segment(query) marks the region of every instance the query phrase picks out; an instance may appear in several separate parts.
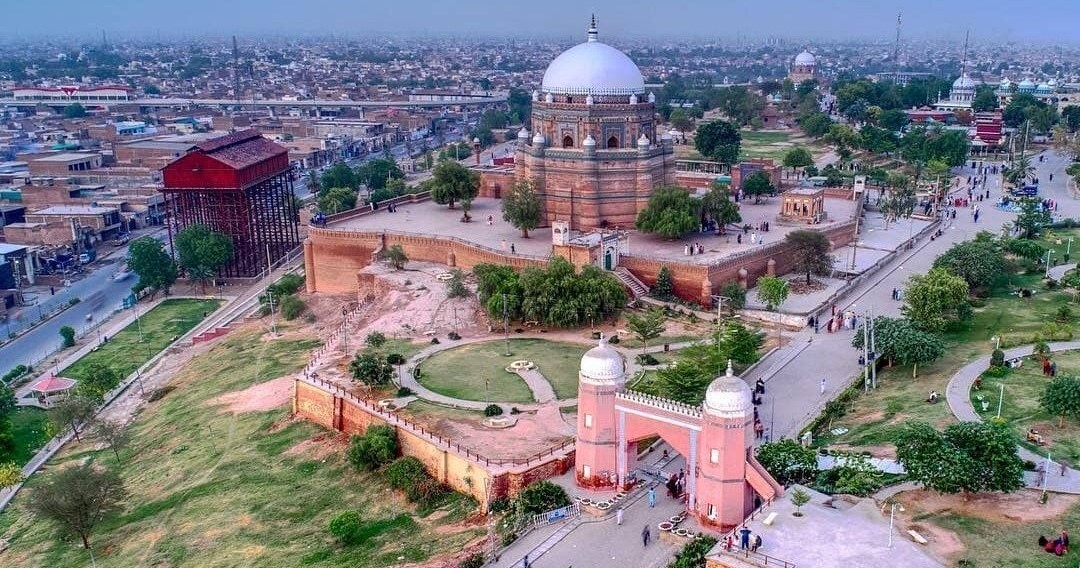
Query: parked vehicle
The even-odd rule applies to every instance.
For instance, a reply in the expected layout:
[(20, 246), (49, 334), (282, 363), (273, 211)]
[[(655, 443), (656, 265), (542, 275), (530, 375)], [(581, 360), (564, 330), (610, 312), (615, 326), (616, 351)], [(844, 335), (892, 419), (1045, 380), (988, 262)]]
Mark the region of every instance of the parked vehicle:
[(79, 255), (79, 262), (82, 264), (87, 264), (96, 260), (97, 253), (95, 249), (89, 249)]

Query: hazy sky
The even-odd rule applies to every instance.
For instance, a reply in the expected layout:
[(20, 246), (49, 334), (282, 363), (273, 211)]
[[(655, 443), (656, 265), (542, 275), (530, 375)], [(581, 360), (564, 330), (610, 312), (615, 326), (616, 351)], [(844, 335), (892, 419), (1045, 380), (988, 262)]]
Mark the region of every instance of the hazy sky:
[(902, 10), (905, 37), (950, 40), (962, 39), (965, 27), (971, 29), (973, 42), (995, 39), (1036, 40), (1042, 43), (1080, 43), (1080, 0), (611, 0), (179, 0), (49, 0), (46, 12), (40, 3), (27, 0), (0, 0), (0, 12), (6, 21), (5, 32), (25, 36), (71, 36), (100, 37), (101, 32), (123, 35), (174, 37), (192, 35), (269, 34), (409, 34), (576, 37), (582, 37), (590, 12), (597, 12), (602, 33), (611, 36), (692, 37), (783, 36), (794, 38), (893, 38), (897, 10)]

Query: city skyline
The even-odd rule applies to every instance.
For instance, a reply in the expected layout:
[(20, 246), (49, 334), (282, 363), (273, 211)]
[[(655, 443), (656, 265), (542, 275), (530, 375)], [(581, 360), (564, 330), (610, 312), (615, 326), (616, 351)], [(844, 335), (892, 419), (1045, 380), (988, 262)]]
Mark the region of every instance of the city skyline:
[(970, 28), (973, 44), (1014, 41), (1044, 44), (1074, 44), (1080, 41), (1080, 32), (1071, 24), (1080, 18), (1080, 3), (1057, 0), (1024, 5), (1026, 20), (1039, 25), (1018, 26), (1012, 11), (1017, 5), (1000, 0), (986, 0), (976, 12), (961, 4), (941, 4), (926, 0), (898, 2), (862, 2), (858, 0), (824, 0), (817, 2), (731, 0), (723, 4), (686, 0), (669, 1), (658, 16), (656, 5), (641, 1), (594, 0), (587, 5), (567, 0), (551, 0), (542, 4), (500, 3), (446, 3), (429, 0), (401, 0), (397, 2), (361, 5), (340, 0), (322, 0), (306, 5), (303, 11), (293, 10), (295, 4), (274, 0), (217, 3), (201, 0), (190, 0), (181, 14), (153, 3), (118, 0), (92, 4), (59, 0), (55, 8), (69, 17), (43, 20), (30, 3), (17, 3), (6, 8), (5, 15), (23, 24), (9, 31), (12, 38), (96, 38), (103, 34), (117, 38), (165, 38), (246, 35), (439, 36), (579, 38), (591, 13), (597, 14), (602, 34), (616, 38), (696, 39), (787, 38), (791, 41), (866, 40), (893, 40), (897, 14), (903, 12), (903, 37), (910, 40), (953, 40), (958, 27)]

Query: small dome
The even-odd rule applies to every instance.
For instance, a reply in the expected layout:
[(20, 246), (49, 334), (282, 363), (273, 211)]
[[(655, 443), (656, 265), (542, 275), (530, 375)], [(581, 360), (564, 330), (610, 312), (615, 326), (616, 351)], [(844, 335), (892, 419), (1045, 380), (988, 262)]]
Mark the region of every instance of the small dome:
[(639, 137), (637, 141), (637, 147), (646, 147), (650, 146), (650, 142), (647, 136), (643, 132)]
[(795, 57), (794, 64), (800, 66), (812, 66), (816, 65), (816, 57), (807, 51), (805, 50), (799, 54)]
[(1044, 84), (1039, 84), (1036, 89), (1036, 92), (1043, 93), (1049, 93), (1051, 92), (1051, 88), (1048, 84), (1042, 83)]
[(730, 359), (725, 375), (716, 378), (708, 387), (705, 395), (704, 410), (711, 415), (728, 418), (736, 418), (745, 416), (752, 411), (753, 406), (751, 389), (747, 383), (740, 378), (734, 375)]
[(546, 70), (542, 80), (542, 91), (549, 93), (576, 95), (594, 93), (608, 95), (628, 95), (645, 92), (644, 79), (637, 65), (623, 52), (598, 40), (598, 35), (594, 22), (588, 31), (587, 41), (565, 51), (553, 60)]
[(656, 101), (656, 97), (654, 93), (650, 92), (648, 95), (648, 99), (647, 99), (649, 103), (655, 103)]
[(592, 136), (591, 134), (588, 134), (586, 138), (583, 142), (583, 146), (588, 147), (595, 147), (596, 145), (596, 141)]
[(539, 130), (534, 135), (532, 139), (532, 144), (536, 146), (541, 146), (546, 144), (546, 140), (543, 134)]
[(1007, 88), (1011, 86), (1013, 84), (1012, 83), (1007, 77), (1003, 77), (1000, 82), (1000, 86)]
[(632, 94), (630, 98), (630, 104), (638, 104), (639, 100), (637, 94)]
[(598, 345), (585, 353), (580, 362), (580, 375), (582, 380), (594, 384), (618, 384), (623, 382), (625, 378), (625, 367), (622, 355), (608, 344), (606, 338), (601, 337)]
[(553, 103), (554, 101), (554, 97), (552, 93), (548, 92), (545, 96), (545, 102), (549, 103)]
[(965, 74), (955, 80), (951, 87), (954, 89), (975, 89), (977, 85), (976, 81)]
[(1018, 90), (1034, 90), (1036, 86), (1034, 82), (1027, 78), (1023, 79), (1018, 85)]
[(518, 139), (527, 140), (529, 137), (529, 132), (524, 126), (518, 131), (517, 136)]
[(590, 94), (586, 96), (586, 101), (585, 101), (587, 105), (592, 105), (594, 104), (594, 100), (592, 95)]
[(1053, 88), (1057, 86), (1057, 83), (1056, 78), (1051, 78), (1047, 84), (1049, 87)]
[(533, 90), (532, 93), (532, 101), (534, 102), (538, 102), (539, 100), (539, 93), (537, 90)]

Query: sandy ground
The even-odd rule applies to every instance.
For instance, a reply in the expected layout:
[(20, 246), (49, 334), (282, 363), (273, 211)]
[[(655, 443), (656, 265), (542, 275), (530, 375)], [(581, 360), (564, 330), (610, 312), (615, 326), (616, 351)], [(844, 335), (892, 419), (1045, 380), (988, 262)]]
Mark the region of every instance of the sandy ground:
[(525, 412), (512, 417), (517, 421), (512, 427), (498, 429), (485, 426), (482, 418), (477, 412), (475, 420), (452, 417), (416, 416), (409, 413), (407, 406), (402, 412), (409, 420), (423, 424), (432, 431), (442, 436), (452, 438), (492, 459), (512, 459), (528, 457), (547, 450), (575, 435), (576, 414), (562, 414), (554, 404), (548, 404), (533, 412)]
[(289, 403), (292, 396), (294, 381), (294, 377), (289, 375), (254, 385), (246, 389), (225, 394), (212, 400), (209, 404), (220, 405), (226, 405), (225, 410), (235, 413), (267, 411)]
[(1038, 491), (1026, 490), (1010, 493), (982, 493), (974, 495), (965, 501), (962, 495), (947, 495), (924, 490), (917, 490), (899, 493), (895, 499), (906, 507), (906, 512), (897, 514), (902, 521), (903, 530), (914, 529), (926, 538), (932, 551), (941, 558), (952, 558), (966, 549), (955, 532), (934, 525), (931, 521), (914, 520), (915, 516), (921, 518), (928, 513), (951, 512), (996, 523), (1021, 523), (1036, 522), (1061, 516), (1080, 500), (1079, 495), (1055, 495), (1045, 504), (1038, 504)]

